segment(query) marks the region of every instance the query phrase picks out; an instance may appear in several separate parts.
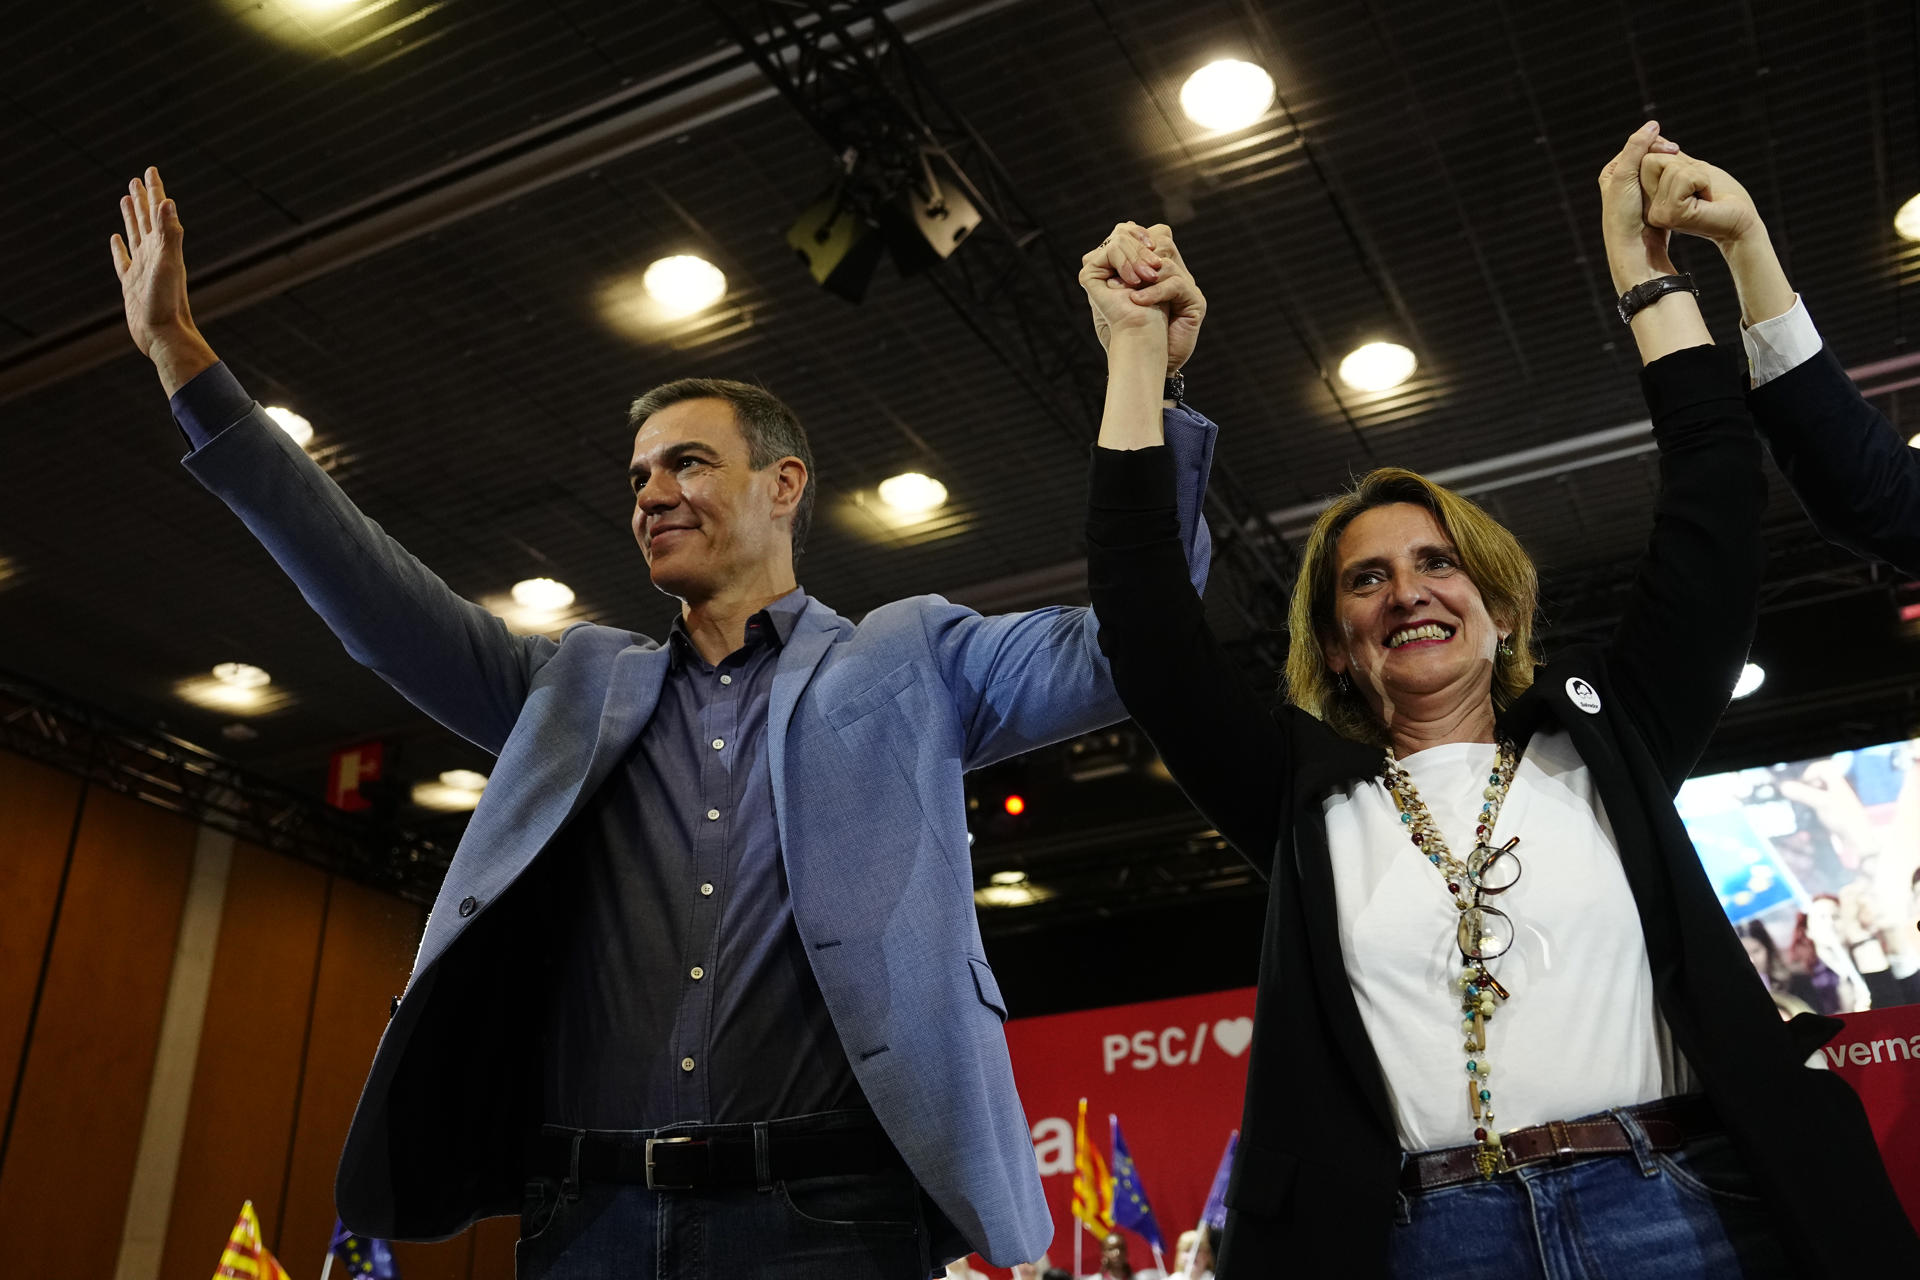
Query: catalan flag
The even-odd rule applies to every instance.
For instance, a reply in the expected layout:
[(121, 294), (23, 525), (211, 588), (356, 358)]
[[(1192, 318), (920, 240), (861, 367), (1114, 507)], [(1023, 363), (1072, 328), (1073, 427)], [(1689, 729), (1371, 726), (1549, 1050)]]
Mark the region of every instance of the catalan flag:
[(249, 1199), (243, 1205), (212, 1280), (290, 1280), (286, 1272), (262, 1243), (260, 1223)]
[(1087, 1098), (1079, 1099), (1078, 1117), (1075, 1133), (1075, 1174), (1072, 1186), (1072, 1214), (1094, 1234), (1102, 1237), (1114, 1231), (1113, 1212), (1113, 1186), (1105, 1160), (1089, 1141), (1086, 1132)]

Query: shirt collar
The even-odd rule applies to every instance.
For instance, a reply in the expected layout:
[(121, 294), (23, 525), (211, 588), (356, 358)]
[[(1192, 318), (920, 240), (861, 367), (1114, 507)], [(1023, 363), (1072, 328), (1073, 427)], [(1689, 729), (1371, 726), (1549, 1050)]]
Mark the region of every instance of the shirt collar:
[[(773, 601), (750, 617), (747, 624), (747, 648), (759, 643), (770, 643), (784, 647), (802, 615), (810, 604), (810, 599), (802, 588), (797, 588)], [(688, 656), (698, 656), (682, 616), (675, 615), (670, 626), (669, 643), (675, 663)]]

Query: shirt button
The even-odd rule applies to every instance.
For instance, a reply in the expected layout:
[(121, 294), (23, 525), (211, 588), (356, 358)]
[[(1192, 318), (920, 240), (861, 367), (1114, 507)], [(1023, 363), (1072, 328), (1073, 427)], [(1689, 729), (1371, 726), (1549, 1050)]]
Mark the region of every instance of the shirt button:
[(683, 1072), (690, 1072), (694, 1069), (695, 1065), (694, 1059), (690, 1057), (684, 1057), (681, 1061), (680, 1065)]
[(718, 820), (721, 815), (719, 809), (709, 809), (706, 816), (710, 821), (714, 820)]
[(700, 893), (704, 896), (711, 896), (714, 890), (712, 883), (703, 883), (700, 887)]
[(720, 676), (720, 683), (723, 685), (730, 685), (732, 682), (732, 676), (724, 674)]
[(716, 738), (712, 742), (712, 748), (716, 750), (722, 749), (725, 744), (724, 739)]
[(699, 966), (694, 966), (690, 971), (691, 978), (698, 981), (704, 977), (704, 968)]

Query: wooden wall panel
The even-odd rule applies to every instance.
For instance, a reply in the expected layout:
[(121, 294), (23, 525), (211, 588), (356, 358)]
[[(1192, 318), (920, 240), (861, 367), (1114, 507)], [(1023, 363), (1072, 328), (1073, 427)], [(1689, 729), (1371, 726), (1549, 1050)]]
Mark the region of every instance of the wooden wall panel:
[(403, 990), (424, 923), (424, 909), (389, 895), (336, 877), (333, 881), (313, 999), (312, 1021), (285, 1194), (284, 1221), (264, 1224), (276, 1254), (293, 1275), (317, 1274), (335, 1221), (333, 1180), (351, 1117), (388, 1014), (390, 998)]
[(55, 902), (83, 786), (79, 780), (10, 753), (0, 752), (0, 911), (5, 912), (0, 929), (0, 1127), (5, 1125), (5, 1110), (11, 1098), (35, 991), (38, 985)]
[(4, 1169), (0, 1167), (0, 1274), (11, 1276), (111, 1276), (115, 1264), (197, 828), (182, 818), (94, 786), (87, 795), (39, 1013), (22, 1074), (20, 1098)]
[(252, 1199), (261, 1214), (277, 1213), (283, 1190), (320, 939), (327, 884), (327, 873), (250, 844), (235, 844), (160, 1274), (161, 1280), (204, 1280), (211, 1274), (243, 1200)]
[(516, 1217), (485, 1219), (469, 1233), (475, 1236), (474, 1260), (469, 1280), (514, 1280), (514, 1246), (518, 1239), (519, 1223)]

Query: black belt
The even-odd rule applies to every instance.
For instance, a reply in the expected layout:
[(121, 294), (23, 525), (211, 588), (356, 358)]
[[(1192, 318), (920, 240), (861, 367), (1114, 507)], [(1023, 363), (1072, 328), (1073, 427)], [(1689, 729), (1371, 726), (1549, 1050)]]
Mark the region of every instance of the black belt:
[[(1402, 1166), (1400, 1184), (1405, 1192), (1429, 1191), (1462, 1184), (1533, 1165), (1551, 1162), (1564, 1164), (1589, 1155), (1628, 1153), (1634, 1146), (1624, 1126), (1613, 1115), (1604, 1113), (1572, 1121), (1555, 1121), (1502, 1134), (1499, 1160), (1488, 1172), (1478, 1164), (1479, 1144), (1412, 1153)], [(1710, 1104), (1700, 1095), (1684, 1095), (1624, 1108), (1637, 1121), (1654, 1152), (1676, 1151), (1696, 1139), (1722, 1130)]]
[(876, 1121), (870, 1125), (821, 1131), (804, 1121), (774, 1121), (765, 1123), (675, 1127), (656, 1131), (622, 1132), (569, 1130), (547, 1125), (536, 1138), (532, 1161), (533, 1172), (576, 1186), (584, 1182), (639, 1184), (654, 1190), (683, 1190), (769, 1188), (775, 1182), (825, 1176), (904, 1171), (905, 1161)]

